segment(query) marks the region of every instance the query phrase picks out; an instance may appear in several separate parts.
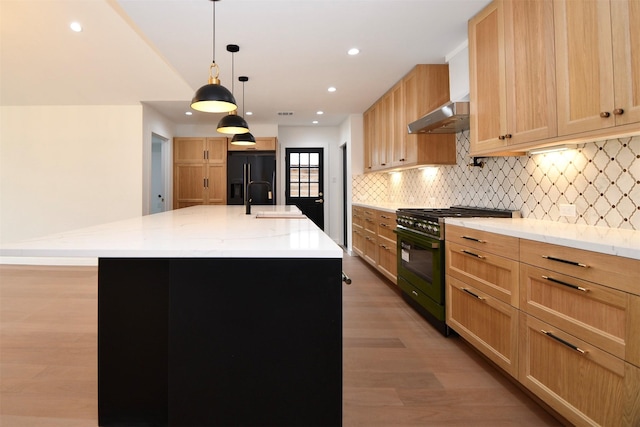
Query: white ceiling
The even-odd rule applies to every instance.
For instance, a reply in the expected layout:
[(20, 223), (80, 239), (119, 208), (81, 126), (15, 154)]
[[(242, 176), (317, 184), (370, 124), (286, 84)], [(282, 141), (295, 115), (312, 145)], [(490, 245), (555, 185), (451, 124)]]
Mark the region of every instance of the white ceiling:
[[(294, 126), (312, 126), (312, 120), (319, 120), (318, 127), (339, 125), (348, 114), (361, 113), (417, 63), (444, 63), (446, 56), (467, 40), (467, 20), (488, 4), (488, 0), (223, 0), (216, 2), (215, 60), (219, 66), (222, 85), (233, 90), (242, 112), (243, 85), (236, 79), (242, 75), (250, 77), (245, 86), (245, 110), (255, 112), (252, 116), (244, 115), (248, 122)], [(216, 123), (220, 116), (196, 112), (190, 117), (185, 115), (195, 90), (206, 83), (212, 58), (212, 13), (214, 2), (206, 0), (0, 0), (0, 101), (2, 105), (96, 105), (148, 103), (178, 124)], [(241, 50), (233, 56), (235, 76), (232, 80), (232, 54), (226, 50), (226, 44), (238, 44)], [(69, 31), (70, 21), (79, 21), (85, 28), (80, 34)], [(353, 58), (346, 53), (351, 46), (359, 48), (361, 53)], [(293, 112), (293, 116), (278, 116), (282, 111)], [(327, 92), (329, 85), (338, 88), (335, 93)], [(326, 112), (321, 117), (315, 113), (319, 110)]]

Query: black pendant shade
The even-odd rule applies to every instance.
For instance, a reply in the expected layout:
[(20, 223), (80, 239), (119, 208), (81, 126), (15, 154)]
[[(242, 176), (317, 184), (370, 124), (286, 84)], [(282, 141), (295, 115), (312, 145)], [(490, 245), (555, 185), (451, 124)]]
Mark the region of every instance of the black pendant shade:
[[(211, 0), (213, 4), (213, 12), (212, 16), (213, 26), (213, 39), (212, 43), (213, 49), (213, 60), (210, 66), (208, 83), (197, 90), (191, 102), (191, 108), (198, 111), (210, 113), (223, 113), (233, 111), (237, 109), (237, 104), (232, 92), (220, 85), (219, 74), (219, 68), (215, 61), (215, 2), (220, 0)], [(213, 71), (215, 68), (215, 76)]]
[(249, 132), (241, 134), (235, 134), (231, 141), (231, 144), (236, 145), (255, 145), (256, 143), (255, 137)]
[(209, 83), (203, 86), (197, 90), (192, 100), (191, 105), (192, 108), (198, 111), (213, 113), (221, 113), (233, 111), (237, 109), (236, 101), (232, 93), (227, 89), (219, 84), (219, 80), (217, 78), (210, 76)]
[(242, 117), (237, 115), (234, 110), (227, 115), (222, 118), (219, 122), (217, 127), (217, 131), (224, 134), (243, 134), (249, 132), (249, 128), (247, 123)]

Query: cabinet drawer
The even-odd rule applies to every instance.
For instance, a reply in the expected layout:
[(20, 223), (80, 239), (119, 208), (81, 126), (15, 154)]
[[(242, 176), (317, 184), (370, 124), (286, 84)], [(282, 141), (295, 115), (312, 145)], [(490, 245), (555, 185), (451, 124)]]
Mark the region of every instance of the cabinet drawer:
[(575, 425), (630, 426), (638, 426), (640, 422), (640, 395), (638, 385), (640, 381), (640, 369), (606, 352), (531, 316), (520, 313), (519, 380), (539, 397)]
[(519, 275), (519, 264), (516, 260), (510, 259), (477, 249), (446, 241), (446, 274), (456, 278), (514, 307), (518, 307)]
[(377, 266), (378, 254), (377, 236), (372, 232), (365, 229), (364, 234), (364, 258), (370, 263), (375, 266)]
[(521, 263), (520, 309), (530, 314), (621, 358), (625, 358), (627, 315), (630, 295), (626, 293), (558, 273)]
[(375, 211), (369, 210), (364, 210), (363, 213), (363, 225), (365, 229), (366, 230), (370, 231), (375, 234), (377, 234), (377, 216)]
[(395, 283), (397, 278), (397, 250), (396, 243), (388, 240), (379, 236), (378, 237), (378, 268), (384, 275)]
[(359, 225), (357, 226), (363, 227), (364, 223), (364, 212), (362, 208), (357, 207), (353, 207), (352, 210), (352, 221), (354, 225)]
[(508, 258), (519, 260), (519, 239), (514, 237), (508, 236), (447, 224), (445, 235), (447, 241), (463, 245), (479, 250), (496, 254)]
[(378, 220), (378, 233), (379, 235), (395, 242), (396, 238), (394, 231), (396, 224), (396, 215), (392, 213), (383, 212), (379, 211), (377, 216)]
[(446, 323), (490, 359), (512, 376), (517, 377), (518, 315), (518, 310), (510, 305), (500, 301), (450, 276), (446, 276)]
[(631, 259), (545, 243), (523, 239), (520, 239), (521, 262), (607, 286), (635, 294), (640, 296), (640, 260)]

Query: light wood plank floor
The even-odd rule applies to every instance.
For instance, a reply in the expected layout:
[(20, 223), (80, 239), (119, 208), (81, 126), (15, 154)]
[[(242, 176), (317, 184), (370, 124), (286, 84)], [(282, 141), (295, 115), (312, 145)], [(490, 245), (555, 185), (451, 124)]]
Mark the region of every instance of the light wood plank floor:
[[(350, 286), (344, 286), (344, 426), (436, 426), (440, 427), (457, 426), (556, 426), (561, 425), (458, 338), (444, 338), (434, 330), (400, 298), (393, 286), (356, 257), (344, 256), (344, 271), (354, 280)], [(22, 267), (0, 266), (0, 427), (95, 427), (97, 423), (97, 269), (89, 267)]]

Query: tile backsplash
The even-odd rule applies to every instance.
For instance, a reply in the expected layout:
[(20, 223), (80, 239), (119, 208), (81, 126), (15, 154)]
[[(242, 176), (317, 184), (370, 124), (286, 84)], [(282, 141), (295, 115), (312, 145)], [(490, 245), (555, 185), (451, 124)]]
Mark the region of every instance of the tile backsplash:
[[(517, 157), (493, 157), (481, 159), (486, 163), (483, 168), (469, 166), (469, 135), (467, 131), (457, 134), (457, 165), (408, 170), (397, 173), (372, 173), (353, 176), (353, 200), (372, 204), (389, 203), (399, 206), (436, 207), (458, 205), (520, 210), (522, 217), (618, 228), (640, 230), (640, 136), (579, 144), (568, 151)], [(560, 215), (560, 205), (575, 205), (576, 217)]]

